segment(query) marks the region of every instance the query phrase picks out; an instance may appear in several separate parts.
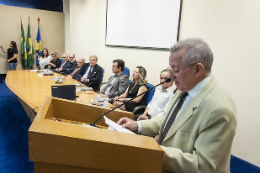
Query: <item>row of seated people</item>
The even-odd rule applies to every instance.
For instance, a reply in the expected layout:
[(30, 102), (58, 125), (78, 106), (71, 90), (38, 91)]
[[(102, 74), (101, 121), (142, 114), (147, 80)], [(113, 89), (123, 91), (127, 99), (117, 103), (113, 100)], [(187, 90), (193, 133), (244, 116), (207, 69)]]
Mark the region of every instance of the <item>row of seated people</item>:
[[(98, 58), (95, 54), (89, 57), (89, 63), (85, 63), (85, 59), (79, 58), (76, 62), (75, 58), (75, 54), (69, 54), (69, 56), (65, 53), (62, 54), (63, 63), (62, 64), (57, 52), (53, 53), (52, 56), (53, 59), (49, 58), (47, 49), (43, 49), (43, 55), (46, 55), (46, 58), (42, 57), (40, 59), (40, 68), (47, 68), (51, 69), (56, 72), (60, 73), (62, 72), (66, 75), (87, 85), (92, 87), (95, 91), (99, 91), (100, 80), (102, 76), (102, 68), (97, 64)], [(117, 106), (146, 91), (147, 91), (146, 69), (141, 66), (137, 66), (134, 71), (132, 77), (133, 81), (130, 83), (129, 77), (124, 74), (123, 70), (125, 66), (125, 61), (119, 59), (113, 60), (112, 71), (114, 74), (109, 79), (105, 87), (99, 92), (102, 97), (107, 97), (111, 99), (114, 106)], [(152, 118), (158, 115), (164, 115), (166, 111), (166, 107), (167, 103), (173, 95), (173, 91), (172, 82), (168, 82), (170, 83), (165, 83), (158, 87), (151, 101), (148, 105), (146, 109), (143, 114), (139, 114), (135, 115), (134, 119), (137, 120)], [(132, 111), (138, 106), (142, 105), (146, 105), (145, 95), (136, 98), (120, 107), (121, 110)], [(160, 83), (169, 77), (170, 72), (166, 69), (160, 73)]]

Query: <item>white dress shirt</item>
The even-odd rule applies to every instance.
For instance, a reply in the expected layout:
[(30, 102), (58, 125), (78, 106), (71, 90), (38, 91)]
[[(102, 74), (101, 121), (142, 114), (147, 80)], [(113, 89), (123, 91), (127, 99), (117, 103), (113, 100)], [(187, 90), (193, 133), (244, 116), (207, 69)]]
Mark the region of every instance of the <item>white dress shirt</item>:
[(93, 68), (92, 67), (94, 66), (89, 66), (86, 72), (82, 78), (86, 78), (87, 79), (89, 73), (92, 72)]
[(164, 90), (163, 91), (161, 86), (159, 86), (155, 91), (154, 95), (152, 99), (148, 105), (147, 104), (147, 108), (149, 108), (148, 113), (151, 117), (154, 116), (161, 116), (165, 115), (165, 114), (164, 110), (165, 106), (168, 102), (173, 96), (174, 95), (173, 93), (174, 89), (173, 86), (170, 87)]
[[(189, 103), (199, 92), (207, 83), (210, 79), (210, 75), (204, 79), (197, 84), (196, 86), (191, 89), (192, 90), (187, 91), (188, 93), (188, 94), (185, 98), (181, 108), (178, 112), (176, 116), (175, 121), (178, 117), (178, 116), (181, 112)], [(173, 113), (174, 109), (179, 101), (180, 100), (178, 100), (172, 109), (170, 114), (169, 115), (171, 115)], [(139, 121), (138, 123), (138, 131), (140, 134), (141, 130), (141, 125)], [(170, 117), (171, 116), (168, 116), (168, 118), (165, 124), (166, 125)]]

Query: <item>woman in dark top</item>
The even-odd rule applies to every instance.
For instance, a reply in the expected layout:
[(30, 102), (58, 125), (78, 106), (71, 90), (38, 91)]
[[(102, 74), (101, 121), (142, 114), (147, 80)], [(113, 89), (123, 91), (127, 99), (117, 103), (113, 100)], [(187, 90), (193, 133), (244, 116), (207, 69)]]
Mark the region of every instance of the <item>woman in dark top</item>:
[(9, 44), (10, 48), (6, 50), (5, 51), (2, 45), (0, 45), (0, 49), (1, 48), (3, 53), (7, 53), (7, 61), (9, 64), (10, 71), (11, 70), (16, 70), (17, 64), (18, 63), (17, 58), (18, 52), (16, 42), (12, 41), (11, 40), (10, 46)]
[[(141, 66), (137, 66), (133, 74), (133, 81), (127, 89), (124, 94), (114, 98), (114, 106), (118, 106), (124, 102), (126, 102), (133, 98), (134, 97), (148, 90), (146, 86), (147, 82), (145, 79), (146, 77), (146, 72), (145, 68)], [(134, 99), (130, 102), (120, 107), (121, 110), (132, 111), (137, 106), (146, 104), (144, 99), (143, 98), (144, 95), (142, 95)]]
[(60, 57), (58, 53), (56, 52), (52, 54), (52, 58), (53, 58), (48, 64), (49, 68), (48, 66), (49, 69), (54, 69), (59, 68), (61, 64), (61, 60), (59, 59)]

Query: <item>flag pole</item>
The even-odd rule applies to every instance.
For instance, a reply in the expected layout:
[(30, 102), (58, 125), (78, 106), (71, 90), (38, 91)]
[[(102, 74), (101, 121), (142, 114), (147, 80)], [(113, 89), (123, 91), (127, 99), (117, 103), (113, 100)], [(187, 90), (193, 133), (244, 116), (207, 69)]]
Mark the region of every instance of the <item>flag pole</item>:
[(38, 26), (40, 26), (40, 18), (38, 16)]

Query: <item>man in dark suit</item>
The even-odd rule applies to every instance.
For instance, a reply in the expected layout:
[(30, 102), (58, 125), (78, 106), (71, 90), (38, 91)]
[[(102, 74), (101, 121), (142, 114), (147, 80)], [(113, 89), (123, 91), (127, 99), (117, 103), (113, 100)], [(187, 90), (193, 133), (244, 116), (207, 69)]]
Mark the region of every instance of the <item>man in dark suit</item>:
[(85, 63), (85, 59), (83, 58), (79, 58), (77, 61), (77, 66), (75, 66), (72, 72), (73, 73), (71, 73), (67, 76), (70, 77), (74, 79), (76, 79), (79, 75), (79, 73), (78, 73), (81, 68)]
[(59, 73), (63, 72), (66, 76), (67, 75), (73, 72), (73, 70), (75, 67), (76, 65), (77, 67), (77, 62), (75, 60), (75, 54), (69, 54), (69, 59), (66, 53), (62, 54), (63, 61), (64, 61), (61, 65), (61, 67), (56, 69), (57, 70), (52, 70)]
[(83, 83), (88, 86), (91, 86), (95, 92), (99, 90), (100, 80), (102, 76), (102, 67), (101, 67), (97, 64), (98, 58), (96, 55), (91, 55), (89, 58), (89, 63), (84, 63), (78, 72), (78, 73), (75, 79), (82, 82)]
[(113, 63), (112, 70), (115, 75), (113, 75), (110, 77), (108, 82), (106, 86), (102, 89), (101, 94), (102, 97), (115, 98), (113, 97), (119, 96), (125, 92), (129, 85), (129, 78), (123, 72), (125, 64), (123, 60), (117, 59), (113, 61)]
[(69, 66), (69, 62), (67, 53), (63, 53), (62, 56), (63, 62), (59, 68), (57, 68), (54, 70), (52, 71), (59, 73), (61, 72), (63, 68), (67, 68)]

